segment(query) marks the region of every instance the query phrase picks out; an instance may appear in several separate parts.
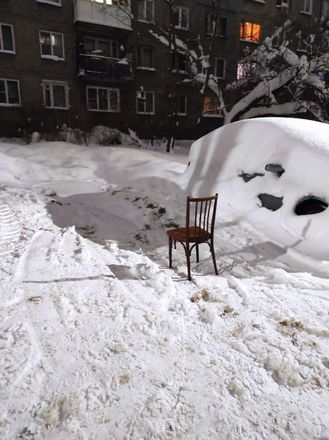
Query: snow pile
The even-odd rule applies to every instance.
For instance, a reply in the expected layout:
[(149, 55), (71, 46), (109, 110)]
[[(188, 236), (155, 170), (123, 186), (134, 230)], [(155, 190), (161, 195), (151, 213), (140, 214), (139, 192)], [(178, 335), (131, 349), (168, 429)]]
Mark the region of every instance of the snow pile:
[[(329, 418), (328, 388), (329, 378), (328, 278), (295, 268), (295, 261), (283, 257), (284, 249), (239, 221), (238, 212), (244, 220), (249, 218), (247, 207), (232, 204), (242, 199), (225, 185), (222, 175), (231, 176), (235, 186), (246, 193), (251, 204), (254, 196), (244, 189), (266, 177), (252, 174), (268, 174), (278, 184), (293, 167), (294, 162), (282, 162), (283, 175), (278, 167), (264, 171), (260, 147), (255, 149), (259, 157), (246, 156), (244, 146), (235, 144), (219, 155), (217, 141), (200, 147), (200, 159), (194, 145), (187, 169), (188, 157), (169, 155), (128, 147), (85, 147), (57, 142), (28, 145), (0, 144), (1, 163), (0, 170), (0, 439), (12, 440), (191, 439), (324, 439), (328, 438)], [(174, 270), (168, 269), (167, 229), (183, 221), (186, 191), (214, 191), (221, 185), (221, 189), (215, 244), (220, 276), (215, 276), (209, 250), (201, 246), (199, 263), (192, 257), (192, 282), (187, 282), (185, 256), (181, 246), (173, 254)], [(316, 142), (312, 156), (325, 154)], [(284, 208), (284, 204), (276, 212), (253, 206), (275, 216)], [(236, 177), (237, 158), (241, 164), (241, 177)], [(217, 182), (214, 172), (217, 165), (220, 178)], [(291, 137), (292, 150), (301, 151), (294, 144)], [(243, 134), (255, 135), (251, 129)]]
[[(243, 218), (282, 247), (283, 252), (295, 251), (319, 260), (329, 260), (329, 249), (326, 243), (329, 241), (329, 209), (312, 215), (296, 215), (294, 211), (298, 203), (306, 197), (312, 198), (317, 197), (324, 202), (329, 203), (329, 189), (327, 183), (327, 175), (329, 167), (329, 125), (307, 120), (279, 118), (265, 118), (237, 122), (216, 130), (195, 142), (192, 147), (189, 159), (190, 164), (184, 176), (183, 183), (188, 193), (203, 195), (218, 192), (220, 196), (221, 206), (230, 213), (232, 221)], [(281, 207), (267, 207), (262, 204), (262, 194), (278, 200)]]

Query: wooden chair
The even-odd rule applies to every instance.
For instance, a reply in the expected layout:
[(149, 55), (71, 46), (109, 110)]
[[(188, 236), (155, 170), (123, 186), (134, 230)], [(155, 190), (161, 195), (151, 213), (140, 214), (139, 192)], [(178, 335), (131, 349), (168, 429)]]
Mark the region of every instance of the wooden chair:
[(218, 194), (213, 195), (213, 196), (198, 198), (187, 197), (186, 214), (186, 227), (173, 229), (167, 231), (167, 235), (169, 236), (169, 267), (172, 268), (172, 248), (173, 242), (176, 249), (176, 242), (181, 243), (184, 248), (186, 256), (188, 273), (188, 279), (191, 280), (191, 274), (190, 261), (191, 253), (194, 247), (196, 248), (196, 259), (199, 263), (199, 244), (204, 243), (208, 243), (212, 257), (216, 275), (218, 275), (214, 249), (214, 230), (217, 204)]

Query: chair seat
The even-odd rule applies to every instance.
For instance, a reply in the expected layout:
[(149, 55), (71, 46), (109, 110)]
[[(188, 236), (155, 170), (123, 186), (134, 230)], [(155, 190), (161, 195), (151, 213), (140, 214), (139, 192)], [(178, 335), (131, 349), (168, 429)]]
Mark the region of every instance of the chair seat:
[(210, 239), (211, 238), (211, 234), (205, 230), (199, 227), (191, 226), (193, 227), (185, 228), (178, 228), (170, 230), (167, 231), (167, 235), (173, 239), (173, 240), (187, 242), (187, 241), (195, 243), (199, 243), (204, 242)]

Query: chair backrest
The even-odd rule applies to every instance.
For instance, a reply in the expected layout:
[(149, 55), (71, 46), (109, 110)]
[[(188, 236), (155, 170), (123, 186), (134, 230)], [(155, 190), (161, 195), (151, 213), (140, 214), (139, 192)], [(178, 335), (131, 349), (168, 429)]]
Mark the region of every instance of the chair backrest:
[(187, 197), (186, 218), (186, 228), (193, 227), (200, 228), (213, 236), (215, 221), (217, 205), (218, 194), (210, 196), (206, 197), (201, 197), (197, 198)]

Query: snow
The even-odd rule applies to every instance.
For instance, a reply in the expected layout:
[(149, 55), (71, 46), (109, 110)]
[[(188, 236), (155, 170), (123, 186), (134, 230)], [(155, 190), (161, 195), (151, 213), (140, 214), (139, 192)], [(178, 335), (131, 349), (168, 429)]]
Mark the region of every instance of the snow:
[[(290, 198), (304, 190), (321, 190), (326, 197), (327, 127), (299, 120), (268, 119), (239, 122), (223, 128), (194, 143), (189, 154), (169, 154), (125, 147), (83, 147), (62, 142), (39, 143), (28, 145), (0, 143), (1, 164), (0, 227), (0, 438), (8, 440), (143, 439), (327, 439), (329, 435), (328, 276), (309, 266), (309, 242), (295, 250), (299, 258), (286, 251), (285, 241), (290, 234), (297, 234), (307, 220), (302, 218), (300, 225), (283, 203), (283, 215), (258, 207), (254, 198), (259, 188), (290, 191)], [(192, 282), (187, 281), (184, 254), (179, 246), (173, 255), (174, 270), (168, 270), (166, 229), (183, 222), (186, 193), (212, 192), (219, 189), (220, 198), (215, 241), (220, 276), (214, 276), (211, 258), (206, 248), (201, 248), (199, 265), (192, 259)], [(266, 161), (280, 159), (285, 172), (282, 176), (257, 177), (248, 182), (236, 176), (239, 171), (258, 172)], [(326, 212), (312, 216), (312, 222), (318, 222), (318, 233), (325, 234)], [(321, 266), (317, 253), (324, 253), (322, 234), (320, 240), (315, 238), (313, 260)]]

